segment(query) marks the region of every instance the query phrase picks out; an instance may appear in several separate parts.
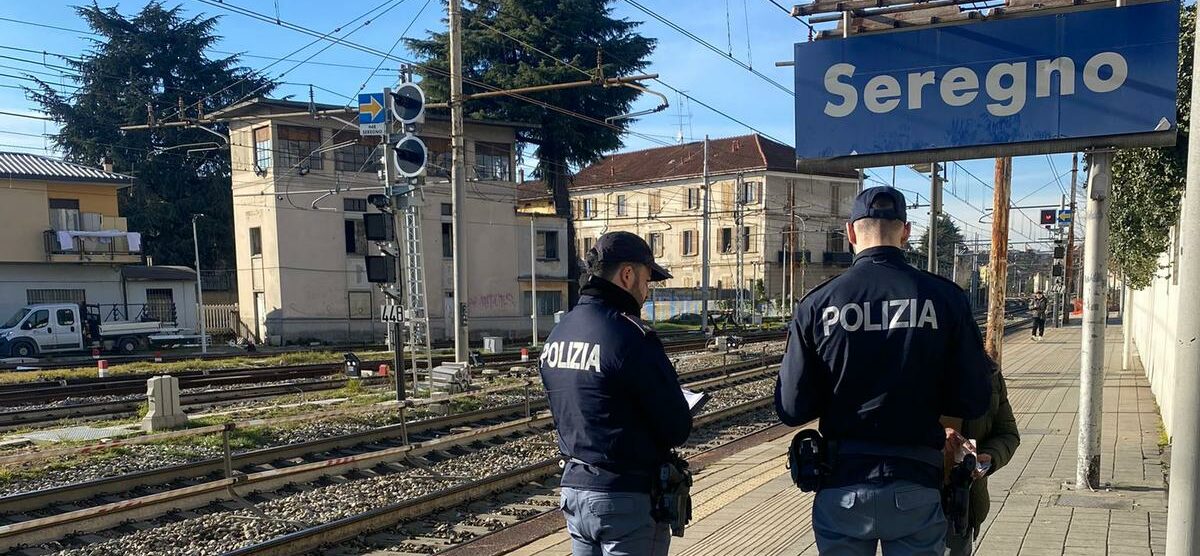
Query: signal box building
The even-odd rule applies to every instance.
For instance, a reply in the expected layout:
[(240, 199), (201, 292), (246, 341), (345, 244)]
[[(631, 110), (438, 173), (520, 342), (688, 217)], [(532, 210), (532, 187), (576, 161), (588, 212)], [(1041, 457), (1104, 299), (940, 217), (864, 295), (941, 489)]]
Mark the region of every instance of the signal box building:
[[(229, 118), (239, 314), (247, 336), (265, 343), (321, 341), (381, 341), (386, 335), (386, 326), (379, 322), (380, 307), (388, 302), (377, 286), (367, 281), (365, 257), (381, 253), (366, 237), (363, 215), (379, 211), (367, 201), (369, 194), (382, 193), (377, 137), (360, 137), (353, 112), (337, 118), (311, 116), (308, 103), (258, 98), (226, 109), (214, 116)], [(530, 334), (530, 215), (517, 211), (515, 141), (524, 124), (469, 119), (466, 123), (465, 273), (468, 286), (468, 326), (472, 339), (490, 335), (527, 338)], [(452, 337), (452, 226), (449, 179), (450, 155), (448, 117), (428, 112), (418, 134), (430, 151), (426, 174), (419, 196), (426, 296), (433, 340)], [(544, 214), (535, 219), (533, 240), (536, 251), (539, 329), (543, 337), (552, 326), (554, 312), (566, 306), (565, 220)], [(316, 105), (317, 110), (338, 110), (338, 106)]]

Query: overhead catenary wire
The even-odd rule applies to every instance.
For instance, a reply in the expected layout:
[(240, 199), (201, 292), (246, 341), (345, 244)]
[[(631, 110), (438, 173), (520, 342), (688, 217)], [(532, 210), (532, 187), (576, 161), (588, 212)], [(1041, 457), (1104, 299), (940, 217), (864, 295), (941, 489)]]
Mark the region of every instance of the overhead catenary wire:
[(721, 51), (718, 47), (699, 37), (669, 19), (646, 7), (636, 0), (624, 0), (629, 4), (658, 21), (682, 34), (688, 38), (744, 69), (794, 98), (795, 93), (782, 84), (734, 57)]

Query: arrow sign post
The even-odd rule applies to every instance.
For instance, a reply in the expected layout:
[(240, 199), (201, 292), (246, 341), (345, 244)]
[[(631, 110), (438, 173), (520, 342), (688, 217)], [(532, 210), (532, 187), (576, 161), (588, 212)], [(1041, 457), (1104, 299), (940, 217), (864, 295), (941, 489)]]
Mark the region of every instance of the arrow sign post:
[(359, 95), (359, 120), (360, 135), (367, 136), (384, 136), (387, 132), (387, 126), (388, 112), (384, 106), (385, 98), (383, 93), (367, 93)]

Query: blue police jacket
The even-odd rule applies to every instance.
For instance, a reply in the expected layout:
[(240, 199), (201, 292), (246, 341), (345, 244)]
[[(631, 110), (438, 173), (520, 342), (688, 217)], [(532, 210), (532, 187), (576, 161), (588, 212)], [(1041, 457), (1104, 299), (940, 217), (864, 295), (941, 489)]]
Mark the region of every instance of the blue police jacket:
[(605, 280), (591, 276), (577, 304), (550, 333), (540, 355), (540, 372), (558, 434), (560, 451), (566, 460), (561, 483), (563, 487), (612, 492), (649, 492), (652, 476), (666, 459), (671, 448), (685, 443), (693, 423), (674, 369), (656, 333), (637, 317), (641, 307), (629, 293)]
[[(813, 290), (798, 305), (789, 326), (787, 346), (775, 393), (777, 414), (786, 425), (797, 426), (818, 418), (821, 434), (829, 440), (942, 450), (946, 438), (938, 417), (943, 415), (968, 419), (982, 415), (990, 405), (992, 361), (984, 353), (979, 330), (962, 289), (951, 281), (908, 265), (900, 248), (878, 247), (861, 251), (847, 271)], [(838, 457), (830, 487), (869, 481), (904, 479), (936, 487), (941, 483), (941, 470), (915, 460), (892, 457)]]

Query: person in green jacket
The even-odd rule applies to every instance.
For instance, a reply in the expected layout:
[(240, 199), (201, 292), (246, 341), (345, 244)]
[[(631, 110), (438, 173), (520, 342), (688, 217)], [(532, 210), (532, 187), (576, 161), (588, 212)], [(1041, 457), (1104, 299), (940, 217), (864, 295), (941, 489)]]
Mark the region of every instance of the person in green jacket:
[(972, 552), (973, 543), (990, 508), (990, 498), (987, 485), (987, 476), (1008, 464), (1020, 443), (1020, 437), (1014, 414), (1008, 398), (1006, 384), (998, 367), (992, 374), (992, 395), (988, 411), (981, 418), (969, 420), (963, 425), (963, 437), (975, 439), (977, 443), (977, 457), (980, 464), (990, 465), (987, 471), (977, 475), (971, 489), (968, 515), (971, 533), (967, 536), (947, 535), (947, 556), (969, 556)]

